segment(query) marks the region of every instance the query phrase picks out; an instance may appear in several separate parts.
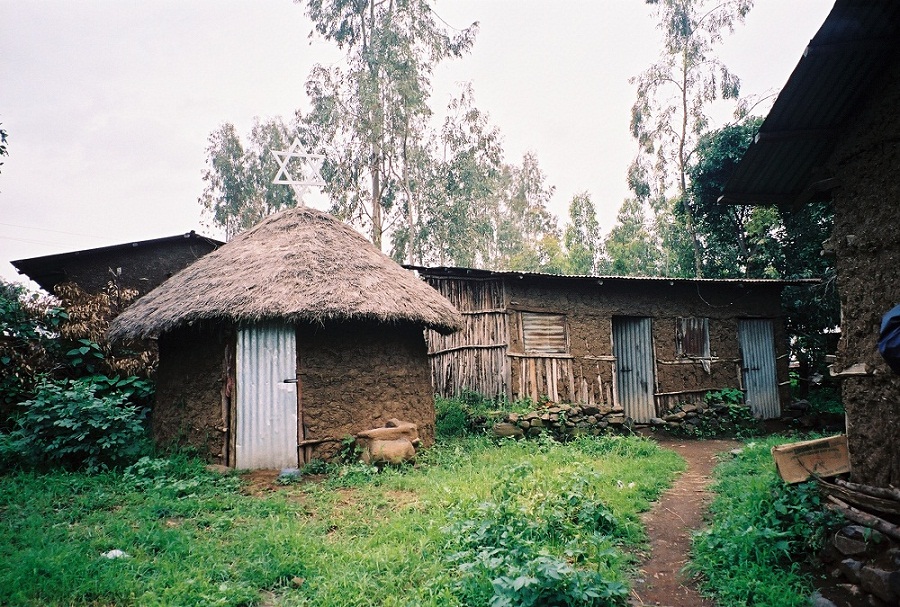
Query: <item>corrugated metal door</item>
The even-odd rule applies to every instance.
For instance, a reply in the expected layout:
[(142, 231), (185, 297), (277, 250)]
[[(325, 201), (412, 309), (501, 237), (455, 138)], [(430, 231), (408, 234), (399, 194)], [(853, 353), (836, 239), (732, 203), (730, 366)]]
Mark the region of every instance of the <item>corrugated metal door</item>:
[(646, 423), (656, 416), (655, 406), (654, 359), (652, 344), (651, 319), (635, 317), (613, 317), (613, 353), (617, 360), (616, 365), (617, 390), (619, 403), (625, 410), (626, 415), (638, 422)]
[(765, 419), (779, 417), (780, 407), (777, 379), (773, 321), (766, 319), (746, 319), (739, 321), (738, 325), (742, 362), (742, 372), (745, 394), (745, 401), (756, 416)]
[(254, 469), (296, 467), (298, 463), (297, 383), (297, 366), (295, 329), (289, 326), (272, 324), (260, 324), (240, 329), (237, 336), (236, 361), (236, 378), (235, 467)]

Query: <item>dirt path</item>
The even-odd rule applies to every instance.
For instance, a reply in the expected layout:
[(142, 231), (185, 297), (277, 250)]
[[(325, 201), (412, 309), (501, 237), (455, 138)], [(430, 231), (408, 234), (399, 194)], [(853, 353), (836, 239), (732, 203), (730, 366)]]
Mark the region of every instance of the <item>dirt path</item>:
[(716, 455), (738, 447), (739, 443), (727, 440), (681, 440), (663, 436), (654, 436), (661, 446), (675, 451), (685, 458), (688, 468), (644, 517), (650, 541), (650, 558), (640, 565), (638, 579), (634, 582), (631, 600), (632, 606), (695, 607), (714, 607), (714, 603), (700, 596), (693, 583), (680, 572), (688, 560), (690, 548), (690, 532), (703, 526), (703, 516), (712, 496), (707, 490), (711, 473), (717, 462)]

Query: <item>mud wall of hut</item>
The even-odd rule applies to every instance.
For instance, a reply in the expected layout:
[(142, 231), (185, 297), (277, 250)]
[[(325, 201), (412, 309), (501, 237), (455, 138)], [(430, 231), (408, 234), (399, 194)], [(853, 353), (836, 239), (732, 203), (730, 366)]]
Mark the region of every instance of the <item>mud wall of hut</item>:
[(104, 289), (110, 281), (115, 281), (119, 286), (135, 289), (141, 294), (145, 294), (179, 271), (192, 264), (198, 259), (215, 249), (215, 245), (209, 241), (192, 238), (185, 238), (181, 240), (134, 247), (130, 249), (86, 254), (63, 261), (60, 268), (67, 281), (74, 282), (87, 292), (97, 293)]
[[(447, 396), (467, 388), (489, 395), (538, 400), (545, 397), (555, 401), (614, 406), (616, 402), (616, 362), (613, 346), (613, 317), (651, 317), (655, 367), (654, 372), (657, 409), (660, 414), (679, 403), (700, 400), (707, 391), (742, 387), (738, 326), (739, 318), (771, 318), (774, 322), (778, 378), (784, 400), (787, 396), (788, 371), (787, 344), (780, 316), (780, 287), (772, 285), (742, 286), (736, 283), (685, 284), (662, 281), (559, 280), (539, 277), (475, 279), (431, 276), (427, 280), (454, 303), (467, 319), (467, 329), (448, 338), (431, 333), (428, 340), (436, 392)], [(527, 352), (524, 342), (523, 313), (561, 314), (565, 316), (567, 352), (551, 354)], [(680, 317), (708, 318), (710, 356), (705, 360), (677, 356), (676, 327)], [(484, 315), (491, 318), (490, 325), (484, 326)]]
[(854, 481), (877, 485), (900, 485), (900, 443), (896, 440), (897, 426), (900, 421), (900, 378), (885, 365), (877, 350), (877, 345), (881, 316), (900, 301), (900, 232), (898, 214), (900, 207), (900, 180), (897, 173), (900, 161), (900, 62), (895, 60), (881, 82), (873, 87), (876, 94), (851, 122), (846, 135), (829, 162), (841, 185), (834, 191), (835, 225), (828, 247), (837, 257), (838, 288), (842, 309), (841, 337), (835, 370), (841, 372), (861, 363), (865, 366), (864, 375), (850, 376), (843, 380), (842, 393), (847, 415), (848, 435)]
[(151, 433), (156, 444), (163, 447), (188, 445), (199, 450), (209, 461), (222, 464), (227, 463), (227, 405), (223, 405), (226, 377), (225, 364), (229, 333), (209, 327), (188, 327), (163, 336), (158, 341), (160, 353), (155, 401), (151, 416)]
[(364, 430), (383, 426), (390, 418), (416, 423), (425, 445), (433, 443), (435, 414), (429, 367), (421, 327), (404, 325), (378, 325), (371, 323), (328, 323), (324, 326), (302, 326), (298, 328), (297, 343), (302, 424), (304, 428), (304, 459), (331, 457), (340, 449), (340, 439)]

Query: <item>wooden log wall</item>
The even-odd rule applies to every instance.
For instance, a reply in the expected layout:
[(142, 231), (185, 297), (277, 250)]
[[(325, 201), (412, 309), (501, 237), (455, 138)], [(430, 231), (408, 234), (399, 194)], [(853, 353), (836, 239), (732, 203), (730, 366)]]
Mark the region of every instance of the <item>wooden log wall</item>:
[(544, 395), (552, 401), (594, 405), (599, 404), (613, 405), (614, 401), (612, 382), (602, 379), (612, 377), (613, 360), (599, 360), (577, 359), (571, 356), (553, 356), (511, 353), (507, 356), (513, 361), (514, 378), (512, 382), (514, 390), (511, 399), (529, 398), (536, 402)]
[(433, 331), (425, 331), (431, 365), (433, 386), (436, 393), (442, 396), (455, 396), (466, 390), (473, 390), (492, 398), (509, 397), (508, 324), (503, 283), (497, 279), (475, 280), (471, 279), (461, 280), (436, 277), (428, 277), (429, 283), (454, 304), (464, 317), (465, 326), (462, 331), (446, 336)]

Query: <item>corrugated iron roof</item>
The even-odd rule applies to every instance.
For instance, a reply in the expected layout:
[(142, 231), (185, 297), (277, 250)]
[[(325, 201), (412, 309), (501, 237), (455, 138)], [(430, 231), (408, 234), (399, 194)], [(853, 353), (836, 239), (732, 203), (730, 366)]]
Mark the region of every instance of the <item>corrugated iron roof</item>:
[(900, 3), (895, 0), (838, 0), (823, 24), (806, 49), (797, 66), (779, 95), (758, 133), (725, 187), (720, 202), (732, 204), (784, 204), (804, 202), (820, 197), (837, 184), (825, 165), (849, 119), (870, 94), (872, 87), (887, 65), (896, 60), (900, 49)]
[(421, 275), (430, 276), (440, 276), (450, 278), (503, 278), (507, 277), (520, 279), (529, 278), (559, 281), (594, 282), (636, 282), (682, 284), (710, 283), (774, 285), (781, 286), (811, 284), (817, 284), (822, 281), (816, 278), (783, 280), (779, 279), (754, 279), (742, 278), (738, 279), (702, 278), (647, 277), (598, 275), (562, 275), (533, 272), (511, 271), (498, 271), (459, 267), (433, 267), (410, 265), (404, 265), (405, 268), (416, 271)]

